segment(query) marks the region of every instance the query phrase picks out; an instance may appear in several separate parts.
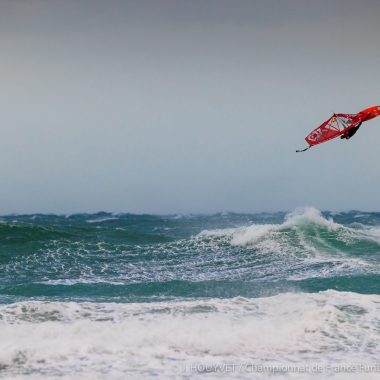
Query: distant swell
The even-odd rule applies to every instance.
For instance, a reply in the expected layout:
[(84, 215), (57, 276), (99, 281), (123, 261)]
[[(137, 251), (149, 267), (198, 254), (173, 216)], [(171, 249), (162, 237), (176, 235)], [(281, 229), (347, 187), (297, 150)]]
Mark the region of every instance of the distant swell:
[(101, 214), (96, 215), (16, 217), (5, 219), (0, 226), (2, 241), (0, 248), (0, 263), (1, 269), (0, 296), (9, 297), (67, 297), (64, 299), (120, 299), (125, 301), (147, 300), (150, 296), (168, 300), (174, 297), (232, 297), (243, 295), (248, 297), (276, 294), (280, 292), (297, 290), (312, 291), (324, 290), (329, 288), (366, 293), (377, 291), (373, 285), (379, 279), (380, 269), (380, 221), (376, 223), (377, 214), (325, 215), (313, 208), (307, 208), (284, 215), (280, 214), (247, 215), (223, 214), (212, 216), (169, 216), (165, 217)]

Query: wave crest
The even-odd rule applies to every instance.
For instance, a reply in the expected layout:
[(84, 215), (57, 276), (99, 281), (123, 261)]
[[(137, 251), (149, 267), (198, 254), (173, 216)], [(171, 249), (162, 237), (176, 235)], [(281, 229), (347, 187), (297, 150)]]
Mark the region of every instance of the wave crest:
[(309, 207), (302, 209), (298, 209), (286, 215), (282, 224), (254, 224), (249, 226), (225, 229), (209, 230), (203, 231), (197, 236), (203, 238), (228, 238), (232, 245), (245, 247), (250, 246), (256, 246), (265, 240), (270, 241), (274, 244), (276, 240), (283, 242), (289, 238), (294, 243), (298, 239), (298, 245), (308, 250), (314, 250), (312, 246), (306, 242), (313, 240), (318, 240), (322, 244), (329, 245), (333, 240), (348, 244), (352, 243), (358, 239), (369, 239), (378, 241), (378, 233), (376, 230), (372, 235), (370, 230), (362, 231), (342, 225), (338, 223), (334, 222), (332, 218), (326, 219), (320, 211), (315, 208)]

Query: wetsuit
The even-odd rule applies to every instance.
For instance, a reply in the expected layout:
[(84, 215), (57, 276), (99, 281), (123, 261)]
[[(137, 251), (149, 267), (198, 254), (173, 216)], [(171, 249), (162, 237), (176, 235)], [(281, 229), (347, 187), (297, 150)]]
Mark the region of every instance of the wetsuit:
[(357, 126), (350, 129), (341, 136), (341, 139), (350, 139), (357, 131), (360, 127), (362, 123), (361, 121)]

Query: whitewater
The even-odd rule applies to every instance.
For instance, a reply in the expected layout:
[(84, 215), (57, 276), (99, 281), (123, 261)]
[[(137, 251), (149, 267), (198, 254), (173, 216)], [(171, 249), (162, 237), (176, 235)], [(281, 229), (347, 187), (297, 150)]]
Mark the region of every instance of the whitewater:
[(223, 213), (212, 215), (171, 215), (163, 216), (101, 213), (65, 215), (9, 215), (0, 218), (0, 378), (9, 379), (199, 379), (233, 378), (240, 379), (379, 379), (380, 373), (380, 213), (352, 211), (339, 213), (306, 208), (290, 212), (247, 214)]

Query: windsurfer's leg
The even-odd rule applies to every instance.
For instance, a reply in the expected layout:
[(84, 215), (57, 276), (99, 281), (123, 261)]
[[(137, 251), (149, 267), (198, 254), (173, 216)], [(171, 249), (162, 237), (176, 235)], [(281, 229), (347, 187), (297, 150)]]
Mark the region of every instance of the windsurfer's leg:
[(362, 123), (358, 124), (359, 125), (351, 129), (347, 132), (349, 137), (349, 138), (353, 136), (358, 130), (361, 125), (361, 124)]

